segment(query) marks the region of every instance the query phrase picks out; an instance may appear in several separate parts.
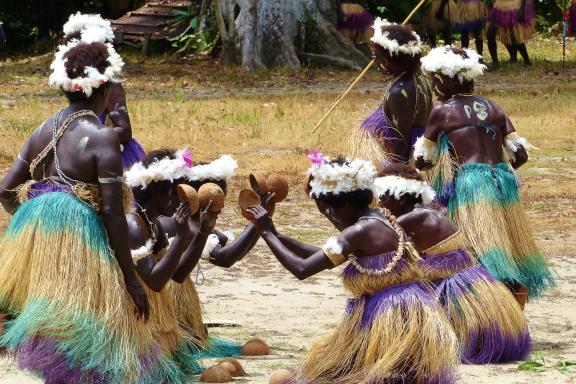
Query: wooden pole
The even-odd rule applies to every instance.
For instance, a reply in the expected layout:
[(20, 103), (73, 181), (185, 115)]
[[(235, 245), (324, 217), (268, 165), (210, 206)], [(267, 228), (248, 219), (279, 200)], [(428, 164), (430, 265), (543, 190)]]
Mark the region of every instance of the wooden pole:
[[(312, 131), (313, 134), (321, 127), (324, 122), (336, 108), (340, 103), (352, 90), (361, 79), (366, 75), (369, 70), (375, 63), (375, 59), (372, 59), (365, 68), (360, 74), (348, 88), (336, 101), (333, 105), (328, 111), (316, 125)], [(416, 13), (426, 2), (428, 0), (421, 0), (417, 5), (401, 24), (404, 25), (408, 23), (409, 21)]]

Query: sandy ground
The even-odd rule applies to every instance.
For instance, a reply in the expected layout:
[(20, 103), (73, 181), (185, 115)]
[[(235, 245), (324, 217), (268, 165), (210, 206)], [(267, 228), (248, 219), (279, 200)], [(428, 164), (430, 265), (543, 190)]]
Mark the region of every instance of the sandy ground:
[[(271, 355), (261, 358), (240, 358), (248, 374), (237, 383), (267, 383), (270, 372), (280, 367), (296, 366), (303, 354), (313, 341), (334, 326), (345, 306), (346, 294), (340, 284), (338, 270), (328, 271), (302, 282), (293, 277), (276, 261), (261, 240), (252, 252), (242, 261), (228, 270), (215, 267), (203, 262), (200, 275), (196, 270), (191, 277), (200, 283), (198, 289), (204, 305), (205, 322), (219, 323), (225, 321), (237, 324), (237, 327), (211, 328), (212, 334), (243, 342), (254, 336), (266, 339), (272, 348)], [(555, 366), (562, 361), (576, 361), (576, 292), (576, 272), (571, 255), (549, 255), (558, 276), (558, 287), (545, 295), (542, 299), (529, 303), (526, 312), (533, 340), (534, 359), (543, 360), (545, 367), (539, 371), (520, 371), (517, 363), (497, 365), (475, 366), (460, 366), (460, 383), (576, 383), (576, 367), (570, 367), (568, 372), (563, 373)], [(278, 207), (276, 220), (279, 230), (296, 236), (305, 241), (319, 243), (335, 232), (326, 221), (322, 219), (309, 202), (298, 196)], [(42, 383), (39, 379), (20, 371), (6, 358), (0, 361), (0, 384), (17, 383)], [(234, 215), (233, 209), (229, 208), (227, 213), (220, 220), (221, 226), (241, 230), (244, 223)], [(571, 230), (563, 240), (573, 249), (576, 242), (576, 234)], [(539, 235), (539, 241), (550, 240)], [(287, 225), (288, 221), (299, 225)]]

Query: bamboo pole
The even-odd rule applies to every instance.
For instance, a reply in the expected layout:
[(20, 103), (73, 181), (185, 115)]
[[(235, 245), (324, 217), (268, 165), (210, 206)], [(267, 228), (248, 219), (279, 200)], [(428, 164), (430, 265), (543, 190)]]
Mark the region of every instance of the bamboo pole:
[[(375, 59), (372, 59), (365, 68), (360, 74), (348, 88), (336, 101), (333, 105), (328, 111), (316, 125), (312, 131), (313, 134), (319, 129), (324, 122), (336, 108), (340, 103), (352, 90), (361, 79), (366, 75), (369, 70), (375, 63)], [(403, 26), (409, 22), (409, 21), (416, 13), (426, 2), (428, 0), (421, 0), (417, 5), (406, 18), (402, 23)]]

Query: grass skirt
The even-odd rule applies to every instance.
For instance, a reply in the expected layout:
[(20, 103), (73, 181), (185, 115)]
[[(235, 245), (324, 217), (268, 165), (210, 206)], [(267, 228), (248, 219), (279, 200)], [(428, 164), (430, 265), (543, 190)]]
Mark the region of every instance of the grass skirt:
[(218, 338), (209, 337), (207, 329), (204, 325), (202, 315), (202, 309), (199, 297), (194, 284), (191, 278), (187, 278), (182, 284), (178, 284), (173, 281), (170, 281), (167, 288), (172, 298), (176, 312), (176, 316), (180, 330), (186, 337), (191, 351), (197, 359), (206, 358), (217, 358), (234, 356), (240, 354), (242, 347), (234, 342)]
[(372, 36), (373, 32), (372, 28), (373, 21), (372, 17), (365, 8), (359, 4), (345, 3), (340, 5), (343, 15), (343, 21), (337, 23), (337, 28), (340, 33), (356, 43), (367, 43)]
[(14, 319), (7, 322), (5, 332), (0, 341), (0, 348), (6, 347), (17, 360), (20, 367), (41, 375), (46, 382), (87, 383), (118, 383), (153, 382), (170, 376), (169, 372), (176, 368), (173, 361), (165, 357), (154, 343), (149, 327), (134, 316), (134, 306), (125, 288), (121, 271), (109, 246), (106, 232), (98, 213), (74, 196), (60, 192), (50, 192), (37, 197), (22, 204), (12, 218), (0, 241), (0, 311), (10, 314)]
[(481, 0), (457, 0), (454, 24), (456, 31), (462, 32), (463, 31), (473, 32), (481, 30), (483, 28), (485, 17), (485, 3)]
[(537, 297), (547, 288), (555, 285), (554, 279), (545, 259), (536, 246), (528, 220), (521, 203), (516, 179), (508, 164), (502, 163), (495, 165), (477, 163), (462, 165), (454, 174), (454, 193), (448, 202), (448, 215), (459, 227), (464, 232), (479, 260), (488, 271), (499, 280), (509, 285), (521, 285), (528, 288), (530, 297)]
[(440, 7), (442, 0), (430, 0), (429, 3), (425, 9), (422, 20), (422, 28), (424, 33), (429, 33), (436, 34), (448, 28), (457, 18), (456, 5), (451, 1), (448, 2), (444, 9), (444, 19), (440, 20), (435, 17)]
[(461, 344), (462, 362), (468, 364), (477, 364), (500, 363), (524, 359), (529, 354), (531, 344), (527, 324), (521, 309), (514, 297), (506, 287), (487, 272), (482, 266), (476, 265), (476, 262), (465, 249), (455, 249), (447, 252), (427, 256), (419, 263), (425, 276), (434, 281), (435, 289), (439, 302), (443, 306)]
[(123, 168), (126, 169), (130, 168), (131, 166), (140, 161), (147, 155), (144, 149), (141, 145), (137, 140), (132, 138), (127, 142), (122, 145), (122, 150), (121, 155)]
[(517, 44), (522, 44), (529, 40), (535, 32), (534, 18), (535, 14), (533, 0), (526, 0), (524, 19), (522, 23), (518, 22), (518, 17), (522, 0), (495, 0), (494, 7), (488, 15), (488, 21), (497, 26), (497, 35), (500, 41), (506, 45), (510, 45), (514, 42)]
[[(335, 329), (312, 346), (298, 375), (299, 382), (316, 384), (387, 383), (417, 382), (422, 383), (455, 383), (455, 371), (457, 363), (457, 345), (456, 338), (447, 319), (429, 287), (413, 281), (395, 284), (415, 277), (408, 262), (403, 258), (389, 276), (374, 277), (362, 274), (350, 264), (344, 271), (344, 282), (355, 298), (349, 300), (346, 311)], [(365, 268), (374, 268), (380, 265), (387, 265), (395, 253), (362, 258), (358, 260)], [(371, 293), (357, 294), (365, 286)]]

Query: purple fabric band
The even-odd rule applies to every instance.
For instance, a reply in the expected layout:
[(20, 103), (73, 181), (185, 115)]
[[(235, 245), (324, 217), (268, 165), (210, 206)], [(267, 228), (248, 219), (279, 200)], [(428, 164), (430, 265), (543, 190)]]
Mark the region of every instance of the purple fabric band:
[(72, 195), (74, 193), (68, 185), (62, 184), (50, 179), (46, 179), (35, 183), (31, 186), (28, 192), (28, 199), (33, 199), (48, 193), (59, 192), (67, 193)]
[(423, 260), (419, 262), (420, 267), (428, 270), (441, 272), (446, 271), (458, 272), (470, 267), (474, 262), (467, 251), (462, 249), (432, 256), (428, 256)]

